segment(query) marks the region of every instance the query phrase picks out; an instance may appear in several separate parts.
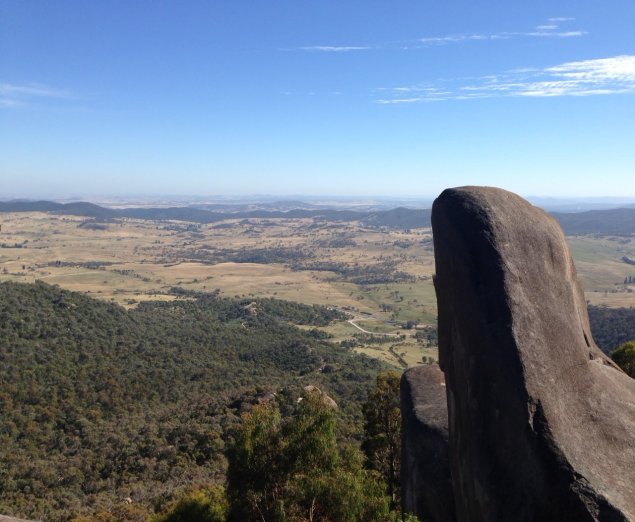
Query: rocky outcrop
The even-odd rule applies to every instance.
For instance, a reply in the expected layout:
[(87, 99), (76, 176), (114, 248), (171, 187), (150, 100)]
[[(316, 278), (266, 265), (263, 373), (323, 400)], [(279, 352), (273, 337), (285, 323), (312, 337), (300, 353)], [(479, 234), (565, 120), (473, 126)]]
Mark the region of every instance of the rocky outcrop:
[(435, 282), (438, 302), (440, 363), (446, 377), (449, 429), (449, 449), (458, 521), (463, 522), (556, 522), (616, 521), (635, 520), (635, 381), (618, 369), (595, 345), (590, 332), (585, 300), (563, 233), (554, 219), (514, 194), (494, 188), (467, 187), (445, 190), (434, 203), (432, 218), (436, 264)]
[(420, 520), (432, 522), (455, 522), (454, 505), (448, 455), (448, 422), (444, 376), (437, 364), (430, 364), (409, 369), (403, 375), (401, 381), (402, 441), (401, 476), (402, 512), (416, 515)]
[(335, 400), (332, 398), (322, 390), (316, 386), (312, 385), (307, 385), (302, 389), (308, 394), (318, 394), (321, 398), (324, 404), (328, 407), (332, 409), (338, 409), (338, 406)]

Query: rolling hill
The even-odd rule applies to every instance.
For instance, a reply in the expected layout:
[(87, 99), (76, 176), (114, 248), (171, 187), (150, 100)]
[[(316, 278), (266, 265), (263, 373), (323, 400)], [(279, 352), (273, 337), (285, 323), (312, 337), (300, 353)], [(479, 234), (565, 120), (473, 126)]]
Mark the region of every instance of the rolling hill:
[(236, 212), (209, 210), (189, 206), (185, 207), (163, 207), (111, 209), (85, 202), (77, 202), (64, 204), (47, 201), (12, 201), (10, 202), (0, 202), (0, 212), (48, 212), (104, 219), (123, 217), (152, 220), (178, 220), (204, 224), (218, 222), (229, 219), (265, 219), (284, 218), (288, 219), (315, 218), (331, 221), (339, 221), (343, 222), (358, 221), (369, 227), (410, 228), (430, 226), (430, 210), (400, 208), (384, 211), (362, 212), (350, 210), (326, 209), (309, 209), (271, 210), (262, 209)]
[[(10, 201), (0, 203), (0, 212), (48, 212), (104, 219), (123, 217), (152, 220), (177, 220), (205, 224), (218, 222), (230, 219), (266, 219), (285, 218), (289, 219), (314, 218), (328, 221), (345, 222), (358, 221), (364, 226), (378, 228), (406, 229), (431, 226), (430, 219), (431, 209), (416, 209), (401, 207), (389, 210), (371, 211), (358, 211), (354, 210), (291, 208), (287, 210), (271, 210), (266, 208), (244, 211), (230, 211), (219, 208), (211, 210), (194, 206), (174, 207), (147, 207), (112, 209), (85, 202), (59, 203), (48, 201)], [(635, 234), (635, 207), (598, 210), (580, 212), (552, 212), (567, 235), (585, 235), (589, 234), (612, 235), (628, 235)]]

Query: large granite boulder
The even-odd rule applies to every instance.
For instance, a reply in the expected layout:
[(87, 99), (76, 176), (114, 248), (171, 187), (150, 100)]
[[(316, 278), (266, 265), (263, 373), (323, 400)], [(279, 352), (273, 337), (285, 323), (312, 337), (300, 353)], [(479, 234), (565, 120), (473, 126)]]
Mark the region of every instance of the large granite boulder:
[(447, 389), (451, 468), (459, 522), (507, 521), (511, 522), (616, 521), (635, 520), (635, 381), (622, 372), (597, 348), (591, 336), (585, 299), (562, 231), (553, 218), (512, 193), (493, 188), (467, 187), (445, 190), (434, 203), (432, 217), (436, 265), (435, 285), (438, 299), (440, 364), (445, 374)]
[(448, 421), (444, 375), (436, 363), (412, 368), (406, 371), (401, 378), (402, 446), (401, 471), (402, 512), (414, 514), (421, 520), (429, 522), (455, 522), (455, 513), (448, 453)]

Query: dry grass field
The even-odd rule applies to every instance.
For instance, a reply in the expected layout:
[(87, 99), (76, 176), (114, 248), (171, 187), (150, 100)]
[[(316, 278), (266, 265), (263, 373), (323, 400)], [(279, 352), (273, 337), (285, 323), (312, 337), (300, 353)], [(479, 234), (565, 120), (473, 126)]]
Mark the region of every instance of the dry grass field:
[[(87, 228), (85, 218), (37, 213), (1, 214), (0, 249), (0, 279), (24, 281), (40, 280), (128, 305), (132, 301), (170, 297), (172, 287), (178, 286), (188, 290), (209, 291), (216, 289), (229, 296), (269, 296), (309, 303), (326, 304), (388, 315), (378, 305), (405, 302), (397, 313), (409, 314), (406, 304), (435, 314), (429, 278), (434, 270), (431, 248), (422, 246), (422, 242), (429, 239), (429, 230), (417, 230), (409, 233), (368, 231), (355, 224), (315, 223), (311, 220), (260, 220), (226, 221), (219, 225), (190, 225), (183, 223), (123, 219), (99, 225), (105, 229)], [(363, 276), (370, 265), (381, 273), (388, 272), (387, 280), (379, 284), (358, 284), (355, 279)], [(411, 280), (407, 285), (390, 277), (390, 270), (400, 270)], [(340, 267), (352, 272), (343, 278), (332, 270)], [(256, 251), (256, 258), (248, 259)]]
[[(389, 343), (357, 345), (356, 350), (398, 366), (414, 365), (425, 358), (436, 358), (436, 351), (414, 338), (414, 331), (400, 328), (404, 322), (433, 325), (436, 319), (436, 302), (431, 276), (435, 272), (430, 229), (397, 230), (365, 228), (358, 223), (327, 222), (316, 219), (268, 219), (230, 220), (208, 226), (179, 222), (120, 219), (110, 222), (97, 222), (80, 217), (39, 213), (0, 214), (0, 281), (43, 281), (130, 307), (142, 301), (177, 299), (185, 291), (220, 291), (223, 295), (240, 297), (263, 296), (338, 307), (349, 312), (362, 329), (382, 335), (394, 335)], [(624, 277), (635, 276), (635, 267), (620, 260), (624, 255), (635, 259), (635, 240), (627, 238), (575, 237), (569, 240), (589, 302), (611, 306), (635, 306), (635, 284), (623, 285)], [(362, 332), (350, 323), (343, 322), (326, 329), (336, 341), (348, 339)]]
[(622, 257), (635, 258), (635, 239), (622, 237), (596, 237), (584, 236), (568, 238), (578, 273), (582, 279), (588, 301), (597, 305), (606, 305), (610, 307), (628, 307), (635, 306), (635, 283), (628, 285), (624, 285), (624, 279), (631, 276), (635, 282), (635, 266), (627, 264), (622, 261)]

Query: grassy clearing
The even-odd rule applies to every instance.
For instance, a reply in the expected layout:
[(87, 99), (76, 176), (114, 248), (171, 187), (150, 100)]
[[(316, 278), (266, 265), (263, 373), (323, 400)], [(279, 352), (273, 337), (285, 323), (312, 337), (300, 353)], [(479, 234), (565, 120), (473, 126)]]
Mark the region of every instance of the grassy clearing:
[[(94, 230), (80, 226), (87, 220), (81, 217), (52, 215), (41, 213), (1, 214), (2, 229), (0, 242), (9, 245), (19, 244), (22, 248), (0, 248), (0, 280), (33, 281), (37, 279), (126, 304), (133, 301), (167, 298), (171, 287), (200, 291), (218, 290), (229, 296), (266, 296), (308, 303), (331, 305), (373, 314), (381, 312), (377, 303), (390, 297), (375, 298), (374, 292), (345, 281), (332, 272), (294, 271), (285, 263), (272, 264), (219, 262), (212, 264), (187, 259), (202, 249), (209, 252), (275, 248), (305, 250), (312, 260), (362, 266), (388, 262), (413, 275), (426, 274), (432, 258), (428, 251), (425, 263), (421, 259), (422, 241), (429, 236), (429, 231), (399, 232), (383, 232), (366, 230), (353, 223), (319, 225), (311, 219), (295, 220), (276, 219), (272, 220), (228, 221), (222, 224), (205, 225), (188, 232), (186, 224), (175, 222), (156, 222), (127, 219), (105, 224), (106, 230)], [(341, 237), (354, 238), (343, 248), (325, 247)], [(409, 247), (396, 249), (395, 242)], [(84, 266), (96, 262), (103, 266)], [(397, 317), (406, 317), (401, 311)]]
[[(106, 231), (81, 227), (85, 218), (41, 213), (0, 214), (0, 241), (9, 247), (0, 248), (0, 280), (29, 281), (39, 279), (129, 306), (134, 301), (174, 298), (168, 295), (171, 287), (207, 292), (217, 290), (228, 296), (269, 296), (310, 304), (315, 303), (346, 308), (357, 314), (372, 314), (369, 320), (379, 324), (387, 320), (433, 324), (436, 319), (436, 300), (431, 278), (435, 268), (429, 229), (419, 229), (407, 232), (370, 230), (353, 223), (322, 223), (309, 219), (286, 219), (235, 221), (200, 226), (194, 231), (188, 231), (186, 223), (122, 219), (106, 225)], [(592, 303), (613, 306), (635, 306), (635, 293), (625, 291), (622, 284), (625, 277), (635, 276), (635, 267), (622, 263), (621, 256), (635, 257), (634, 239), (599, 237), (569, 237), (569, 241), (580, 277)], [(384, 284), (356, 284), (345, 276), (325, 271), (293, 271), (286, 262), (263, 263), (205, 262), (195, 258), (200, 252), (245, 251), (269, 248), (307, 252), (307, 262), (330, 262), (360, 269), (385, 264), (414, 278), (415, 282), (391, 282)], [(342, 237), (347, 239), (343, 247), (333, 247)], [(91, 262), (103, 265), (86, 267)]]
[(413, 341), (408, 340), (401, 342), (392, 344), (376, 345), (367, 345), (354, 348), (357, 353), (362, 353), (368, 356), (381, 360), (399, 368), (404, 369), (422, 364), (424, 357), (426, 362), (431, 360), (438, 361), (438, 351), (436, 347), (425, 347)]
[(339, 321), (326, 327), (318, 328), (328, 333), (333, 336), (333, 341), (338, 342), (344, 340), (353, 338), (354, 335), (361, 332), (353, 326), (347, 321)]
[[(412, 338), (412, 333), (385, 322), (435, 324), (437, 311), (435, 294), (431, 277), (434, 271), (434, 258), (431, 249), (429, 228), (409, 232), (368, 230), (354, 223), (320, 223), (310, 219), (227, 221), (222, 224), (203, 225), (193, 232), (187, 230), (187, 224), (176, 222), (156, 222), (128, 219), (106, 224), (106, 231), (81, 227), (85, 218), (38, 213), (0, 214), (0, 242), (7, 246), (0, 249), (0, 280), (33, 282), (38, 279), (130, 307), (142, 301), (176, 299), (169, 293), (172, 287), (205, 292), (219, 291), (226, 296), (266, 296), (312, 304), (336, 306), (350, 311), (362, 328), (375, 333), (406, 333), (406, 340), (380, 345), (357, 346), (356, 350), (400, 367), (419, 363), (423, 356), (436, 358), (436, 351), (424, 348)], [(635, 267), (621, 262), (623, 256), (635, 258), (635, 240), (626, 238), (594, 237), (568, 237), (568, 241), (588, 300), (592, 303), (626, 307), (635, 306), (635, 286), (623, 287), (624, 277), (635, 277)], [(385, 264), (414, 278), (414, 282), (391, 282), (380, 284), (358, 284), (333, 271), (293, 270), (290, 263), (241, 263), (222, 261), (205, 262), (195, 258), (200, 252), (247, 251), (270, 248), (306, 252), (308, 262), (331, 262), (346, 267), (358, 267), (363, 275), (364, 268)], [(350, 339), (360, 331), (344, 321), (325, 328), (338, 341)], [(343, 238), (347, 239), (343, 247), (332, 246)]]
[(435, 324), (436, 320), (436, 297), (431, 279), (409, 283), (394, 283), (375, 285), (357, 285), (341, 282), (334, 282), (333, 285), (341, 290), (356, 302), (355, 310), (362, 312), (370, 312), (384, 320), (393, 320), (404, 323), (408, 321), (414, 321), (418, 323)]
[(403, 369), (404, 367), (398, 359), (388, 350), (384, 348), (377, 346), (364, 346), (354, 348), (354, 351), (357, 353), (363, 354), (389, 364), (393, 366), (397, 369)]
[(603, 292), (585, 292), (585, 297), (587, 301), (594, 305), (604, 305), (610, 307), (625, 307), (623, 308), (635, 307), (635, 292), (631, 290), (628, 292), (617, 292), (613, 293)]
[(635, 267), (625, 263), (620, 259), (624, 256), (635, 258), (635, 244), (633, 239), (617, 237), (593, 237), (585, 236), (567, 238), (570, 245), (578, 273), (584, 287), (587, 300), (593, 304), (599, 305), (601, 304), (614, 307), (626, 307), (635, 306), (635, 287), (624, 287), (623, 282), (626, 277), (635, 277)]
[[(368, 320), (355, 320), (355, 324), (365, 330), (373, 333), (397, 335), (403, 333), (403, 332), (400, 326), (389, 324), (384, 323), (377, 320)], [(357, 333), (363, 333), (359, 329)]]

